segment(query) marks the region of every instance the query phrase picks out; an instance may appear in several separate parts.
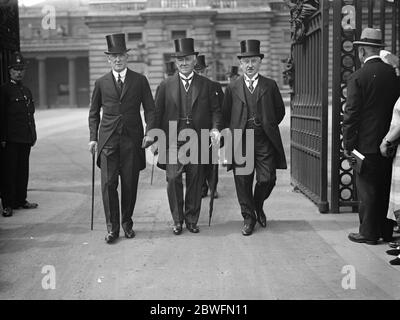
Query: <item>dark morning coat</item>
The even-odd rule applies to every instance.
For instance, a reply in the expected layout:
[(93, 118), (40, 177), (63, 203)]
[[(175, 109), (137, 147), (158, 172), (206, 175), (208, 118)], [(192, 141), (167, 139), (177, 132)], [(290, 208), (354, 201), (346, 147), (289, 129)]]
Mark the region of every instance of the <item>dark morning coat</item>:
[[(200, 129), (210, 129), (215, 128), (220, 130), (222, 126), (222, 115), (214, 85), (212, 81), (195, 73), (191, 85), (193, 90), (191, 107), (193, 123), (194, 128), (200, 136)], [(166, 135), (168, 144), (169, 128), (169, 121), (176, 121), (179, 119), (180, 101), (180, 80), (178, 73), (163, 81), (158, 87), (155, 102), (156, 110), (155, 115), (155, 127), (164, 131)], [(165, 169), (165, 164), (157, 163), (160, 168)]]
[(385, 63), (380, 58), (374, 58), (366, 62), (363, 67), (354, 72), (347, 81), (347, 90), (348, 94), (346, 104), (343, 121), (343, 142), (345, 150), (350, 150), (356, 149), (363, 154), (375, 154), (380, 152), (379, 147), (384, 137), (389, 129), (394, 105), (400, 93), (400, 84), (393, 67)]
[[(257, 101), (257, 113), (260, 115), (263, 129), (273, 145), (276, 151), (276, 169), (286, 169), (287, 165), (282, 142), (280, 131), (278, 126), (284, 117), (285, 113), (285, 108), (278, 86), (274, 80), (259, 75), (259, 80), (257, 85), (259, 88), (259, 95)], [(245, 130), (248, 114), (244, 88), (244, 75), (240, 77), (228, 85), (225, 91), (225, 96), (223, 104), (223, 117), (225, 126), (231, 130), (236, 129), (240, 129)], [(234, 149), (240, 145), (240, 141), (234, 141)], [(232, 165), (228, 165), (228, 170), (232, 169)]]
[[(122, 94), (119, 96), (112, 73), (112, 70), (96, 81), (92, 97), (89, 115), (89, 119), (90, 141), (98, 141), (97, 165), (100, 167), (100, 153), (109, 138), (122, 121), (124, 134), (132, 138), (137, 148), (137, 153), (140, 163), (140, 170), (144, 169), (146, 165), (145, 156), (145, 151), (141, 146), (144, 135), (144, 131), (140, 111), (140, 106), (143, 106), (146, 125), (146, 131), (151, 130), (154, 125), (154, 102), (147, 78), (140, 74), (129, 69), (127, 69), (126, 77), (124, 83)], [(100, 109), (104, 110), (100, 121)]]

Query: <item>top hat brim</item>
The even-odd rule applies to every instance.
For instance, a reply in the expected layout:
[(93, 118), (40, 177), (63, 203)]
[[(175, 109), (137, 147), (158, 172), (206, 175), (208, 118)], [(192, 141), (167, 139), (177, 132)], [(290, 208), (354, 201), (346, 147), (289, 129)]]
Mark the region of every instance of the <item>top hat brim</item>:
[(196, 55), (196, 56), (200, 53), (195, 51), (193, 52), (179, 52), (171, 54), (171, 57), (177, 58), (178, 57), (183, 57), (191, 55)]
[(246, 53), (241, 53), (237, 55), (238, 59), (240, 59), (244, 57), (250, 57), (257, 56), (261, 58), (262, 59), (264, 58), (264, 54), (260, 53), (250, 52)]
[(8, 66), (8, 69), (15, 68), (21, 68), (26, 69), (28, 64), (30, 63), (28, 61), (23, 63), (17, 64), (12, 64)]
[(108, 54), (119, 54), (126, 53), (132, 49), (125, 49), (127, 50), (115, 51), (106, 51), (103, 53)]
[(196, 70), (202, 70), (207, 68), (209, 66), (207, 65), (195, 65), (194, 68)]
[(354, 40), (353, 45), (363, 45), (377, 47), (386, 47), (386, 44), (384, 43), (379, 43), (364, 41), (355, 41)]

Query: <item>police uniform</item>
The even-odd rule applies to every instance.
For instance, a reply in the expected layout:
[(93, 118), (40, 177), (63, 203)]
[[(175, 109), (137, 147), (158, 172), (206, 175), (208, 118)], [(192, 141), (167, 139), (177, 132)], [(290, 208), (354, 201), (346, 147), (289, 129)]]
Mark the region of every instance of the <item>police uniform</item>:
[[(31, 91), (19, 81), (11, 80), (0, 87), (0, 142), (5, 142), (5, 147), (3, 150), (3, 180), (2, 201), (3, 209), (10, 208), (14, 209), (19, 207), (28, 208), (37, 206), (26, 201), (29, 172), (29, 157), (31, 148), (37, 140), (34, 116), (35, 109)], [(17, 63), (23, 63), (17, 57)], [(4, 211), (3, 215), (8, 216)]]

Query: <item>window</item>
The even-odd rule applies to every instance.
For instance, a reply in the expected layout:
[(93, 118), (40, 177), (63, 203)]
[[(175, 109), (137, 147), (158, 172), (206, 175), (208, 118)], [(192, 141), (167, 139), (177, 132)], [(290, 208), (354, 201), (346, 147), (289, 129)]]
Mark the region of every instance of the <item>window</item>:
[(231, 31), (229, 30), (217, 30), (216, 33), (216, 37), (219, 39), (231, 39)]
[(132, 32), (128, 33), (128, 41), (142, 41), (142, 33), (140, 32)]
[(171, 36), (172, 40), (182, 38), (186, 38), (186, 30), (174, 30), (171, 32)]

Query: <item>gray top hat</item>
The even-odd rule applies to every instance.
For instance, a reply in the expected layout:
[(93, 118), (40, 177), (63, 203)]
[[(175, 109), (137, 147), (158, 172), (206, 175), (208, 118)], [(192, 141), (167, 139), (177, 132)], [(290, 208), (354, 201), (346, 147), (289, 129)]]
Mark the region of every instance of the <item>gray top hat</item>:
[(360, 40), (356, 41), (353, 42), (353, 45), (360, 45), (378, 47), (385, 47), (386, 45), (382, 40), (382, 33), (380, 29), (366, 28), (362, 31), (361, 35)]

